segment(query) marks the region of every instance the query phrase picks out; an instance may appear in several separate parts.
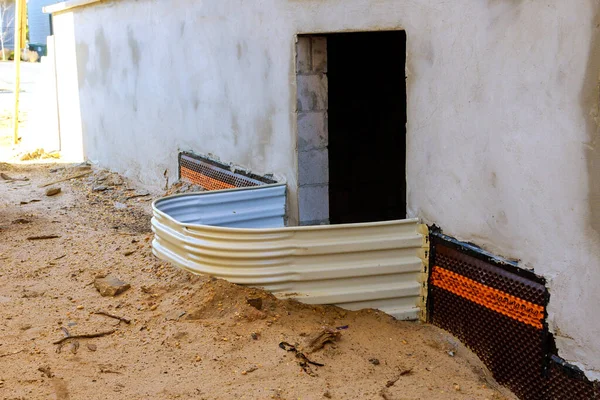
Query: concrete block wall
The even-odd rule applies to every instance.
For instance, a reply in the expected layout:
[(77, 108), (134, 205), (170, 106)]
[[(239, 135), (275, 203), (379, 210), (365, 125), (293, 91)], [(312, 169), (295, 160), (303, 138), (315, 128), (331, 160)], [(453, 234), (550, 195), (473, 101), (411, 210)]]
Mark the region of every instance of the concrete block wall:
[(298, 136), (297, 142), (298, 160), (298, 193), (299, 221), (300, 225), (329, 224), (329, 201), (328, 134), (327, 111), (328, 106), (327, 65), (327, 39), (323, 36), (299, 36), (296, 47), (297, 95), (297, 106)]

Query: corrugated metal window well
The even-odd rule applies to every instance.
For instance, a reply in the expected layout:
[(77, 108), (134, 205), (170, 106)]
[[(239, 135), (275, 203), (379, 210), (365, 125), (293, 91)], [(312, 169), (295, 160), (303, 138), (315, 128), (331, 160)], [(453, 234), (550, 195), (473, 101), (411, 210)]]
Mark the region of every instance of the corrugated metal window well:
[[(426, 291), (420, 281), (428, 255), (428, 230), (415, 219), (350, 224), (285, 227), (286, 183), (247, 174), (241, 178), (216, 170), (210, 178), (225, 184), (238, 186), (162, 198), (153, 203), (152, 228), (154, 232), (153, 251), (155, 255), (191, 272), (205, 274), (228, 280), (234, 283), (264, 288), (281, 297), (292, 298), (309, 304), (335, 304), (347, 309), (377, 308), (400, 319), (417, 319), (423, 309)], [(204, 176), (204, 170), (195, 172)]]

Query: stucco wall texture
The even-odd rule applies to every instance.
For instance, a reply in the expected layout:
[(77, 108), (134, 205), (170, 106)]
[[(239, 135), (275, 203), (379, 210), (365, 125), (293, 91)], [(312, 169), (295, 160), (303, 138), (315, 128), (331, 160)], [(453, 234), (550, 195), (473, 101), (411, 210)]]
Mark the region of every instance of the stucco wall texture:
[[(257, 171), (284, 174), (289, 184), (291, 221), (297, 218), (296, 190), (297, 184), (295, 35), (301, 33), (406, 29), (407, 35), (407, 77), (408, 99), (407, 155), (408, 215), (441, 226), (447, 234), (475, 243), (497, 254), (517, 259), (548, 279), (550, 291), (549, 323), (556, 336), (560, 356), (583, 367), (591, 378), (600, 378), (600, 161), (598, 121), (598, 83), (600, 74), (599, 4), (597, 0), (568, 1), (548, 0), (270, 0), (254, 1), (232, 0), (125, 0), (99, 3), (55, 15), (60, 109), (63, 144), (70, 136), (85, 157), (153, 185), (164, 185), (164, 171), (173, 180), (176, 175), (176, 156), (179, 149), (213, 154)], [(83, 132), (83, 143), (75, 141)]]

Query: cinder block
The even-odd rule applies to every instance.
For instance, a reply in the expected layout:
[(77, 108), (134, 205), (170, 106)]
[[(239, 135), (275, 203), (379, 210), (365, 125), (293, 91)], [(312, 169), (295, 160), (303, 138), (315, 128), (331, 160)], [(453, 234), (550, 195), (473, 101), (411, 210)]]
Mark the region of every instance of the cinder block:
[(311, 38), (306, 36), (299, 36), (296, 45), (296, 73), (301, 74), (312, 73), (311, 50)]
[(327, 97), (328, 93), (327, 76), (321, 74), (319, 75), (297, 75), (297, 94), (298, 98), (297, 111), (327, 111)]
[(319, 221), (327, 222), (329, 218), (329, 192), (328, 185), (322, 185), (320, 186), (299, 186), (298, 191), (299, 219), (300, 224), (308, 222)]
[(304, 151), (327, 148), (328, 143), (328, 131), (327, 112), (298, 112), (298, 151)]
[(327, 41), (326, 37), (322, 36), (316, 36), (311, 38), (312, 46), (312, 71), (318, 73), (327, 73)]
[(329, 181), (328, 158), (328, 151), (325, 149), (314, 150), (298, 152), (298, 185), (304, 185), (327, 184)]

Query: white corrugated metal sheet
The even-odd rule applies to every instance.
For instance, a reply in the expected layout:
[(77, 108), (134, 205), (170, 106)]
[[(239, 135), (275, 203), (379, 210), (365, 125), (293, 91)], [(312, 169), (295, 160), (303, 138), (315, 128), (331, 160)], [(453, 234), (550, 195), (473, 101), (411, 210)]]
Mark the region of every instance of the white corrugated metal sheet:
[(348, 309), (377, 308), (400, 319), (416, 319), (420, 310), (420, 277), (423, 267), (424, 249), (428, 248), (428, 242), (417, 219), (371, 223), (291, 227), (283, 227), (285, 200), (285, 185), (270, 185), (261, 187), (173, 196), (157, 200), (153, 205), (154, 214), (152, 225), (155, 236), (153, 243), (154, 254), (192, 272), (212, 275), (235, 283), (260, 287), (282, 296), (313, 304), (334, 304)]

